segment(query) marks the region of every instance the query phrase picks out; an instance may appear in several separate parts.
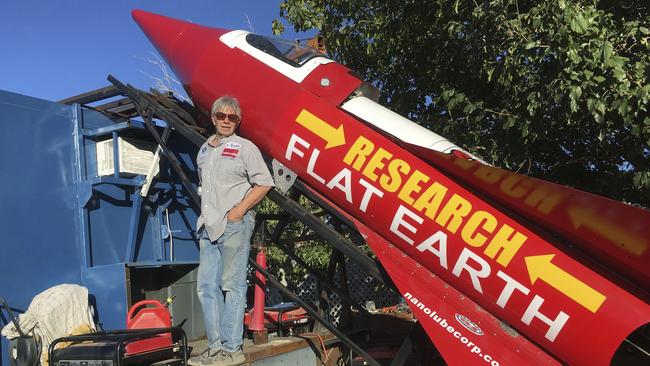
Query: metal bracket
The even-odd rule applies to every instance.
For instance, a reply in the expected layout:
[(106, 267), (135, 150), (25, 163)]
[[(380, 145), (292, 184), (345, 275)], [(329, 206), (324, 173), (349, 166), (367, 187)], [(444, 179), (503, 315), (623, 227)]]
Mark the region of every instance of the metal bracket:
[(298, 175), (291, 170), (275, 159), (273, 159), (272, 162), (273, 177), (277, 188), (283, 193), (286, 194), (293, 185)]

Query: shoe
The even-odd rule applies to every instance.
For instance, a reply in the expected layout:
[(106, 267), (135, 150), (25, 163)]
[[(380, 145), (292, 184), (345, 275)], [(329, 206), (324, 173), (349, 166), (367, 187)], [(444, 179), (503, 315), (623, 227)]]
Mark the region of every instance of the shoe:
[(229, 352), (224, 350), (222, 350), (223, 359), (216, 364), (220, 366), (225, 366), (238, 365), (245, 362), (245, 356), (242, 350), (240, 349), (233, 352)]
[(191, 366), (206, 366), (217, 365), (221, 361), (225, 360), (224, 350), (214, 350), (207, 348), (201, 355), (192, 357), (188, 359), (187, 364)]

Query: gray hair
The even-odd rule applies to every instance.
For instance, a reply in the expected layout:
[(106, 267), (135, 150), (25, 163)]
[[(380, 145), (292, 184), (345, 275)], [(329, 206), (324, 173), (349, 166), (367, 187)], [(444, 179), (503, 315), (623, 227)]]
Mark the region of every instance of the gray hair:
[(238, 99), (229, 95), (224, 95), (213, 102), (211, 110), (211, 114), (215, 114), (217, 112), (221, 109), (229, 108), (230, 109), (241, 118), (241, 110), (240, 105)]

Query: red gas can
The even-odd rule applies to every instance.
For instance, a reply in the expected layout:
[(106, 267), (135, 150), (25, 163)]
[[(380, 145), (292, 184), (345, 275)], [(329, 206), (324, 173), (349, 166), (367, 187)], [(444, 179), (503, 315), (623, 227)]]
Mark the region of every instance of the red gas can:
[[(157, 300), (142, 300), (133, 305), (129, 311), (127, 317), (127, 329), (165, 328), (171, 327), (171, 316), (167, 307)], [(132, 342), (126, 345), (126, 353), (130, 355), (145, 352), (151, 351), (172, 346), (172, 342), (171, 333), (164, 333), (150, 338)]]

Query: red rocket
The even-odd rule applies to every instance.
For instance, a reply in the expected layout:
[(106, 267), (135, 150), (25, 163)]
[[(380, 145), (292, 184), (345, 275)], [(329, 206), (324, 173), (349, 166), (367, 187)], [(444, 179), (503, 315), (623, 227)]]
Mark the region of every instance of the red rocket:
[(377, 91), (346, 67), (309, 48), (281, 39), (257, 35), (244, 31), (212, 28), (136, 10), (133, 17), (175, 72), (198, 108), (207, 114), (214, 99), (227, 93), (238, 98), (244, 111), (240, 134), (254, 142), (262, 152), (290, 169), (314, 192), (355, 224), (448, 364), (507, 365), (543, 365), (567, 363), (574, 365), (606, 365), (648, 327), (650, 312), (648, 291), (650, 283), (650, 211), (591, 194), (491, 167), (447, 140), (376, 103)]

